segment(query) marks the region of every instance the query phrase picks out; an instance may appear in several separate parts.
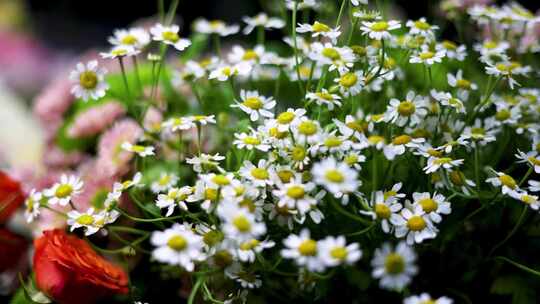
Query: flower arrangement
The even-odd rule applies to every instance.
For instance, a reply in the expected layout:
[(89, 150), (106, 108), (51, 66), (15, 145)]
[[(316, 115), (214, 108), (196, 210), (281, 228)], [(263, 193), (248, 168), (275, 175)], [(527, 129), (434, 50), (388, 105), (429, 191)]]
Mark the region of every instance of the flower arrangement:
[[(25, 180), (25, 218), (35, 231), (33, 275), (21, 279), (24, 288), (13, 301), (23, 301), (23, 294), (36, 303), (93, 303), (106, 298), (108, 303), (177, 302), (181, 297), (192, 303), (334, 302), (333, 298), (355, 303), (470, 303), (510, 295), (516, 303), (534, 303), (536, 283), (525, 280), (525, 276), (538, 276), (532, 257), (540, 248), (527, 237), (537, 235), (540, 182), (540, 93), (537, 55), (540, 18), (516, 3), (494, 6), (481, 1), (442, 1), (441, 10), (451, 23), (431, 24), (429, 19), (399, 20), (382, 3), (370, 3), (366, 0), (315, 1), (275, 0), (268, 7), (275, 17), (263, 13), (242, 19), (244, 26), (200, 19), (193, 24), (193, 36), (181, 37), (183, 29), (173, 23), (178, 1), (173, 1), (167, 13), (161, 6), (160, 20), (151, 26), (116, 30), (109, 39), (112, 48), (75, 65), (69, 77), (60, 77), (36, 100), (36, 114), (45, 125), (48, 141), (45, 172)], [(460, 39), (444, 40), (443, 26), (453, 25)], [(230, 43), (232, 35), (253, 37), (256, 43)], [(1, 197), (18, 201), (21, 194), (11, 186)], [(267, 39), (266, 31), (283, 31), (283, 41)], [(4, 219), (13, 208), (1, 208), (0, 219)]]

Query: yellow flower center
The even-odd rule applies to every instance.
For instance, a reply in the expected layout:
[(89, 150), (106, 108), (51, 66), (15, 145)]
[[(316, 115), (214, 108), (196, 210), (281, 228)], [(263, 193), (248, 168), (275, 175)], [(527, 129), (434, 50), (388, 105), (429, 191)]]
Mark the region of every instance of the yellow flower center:
[(247, 137), (243, 139), (243, 142), (248, 145), (259, 145), (261, 142), (261, 140), (255, 137)]
[(299, 245), (298, 250), (302, 256), (315, 256), (317, 252), (317, 244), (314, 240), (308, 239), (306, 240), (305, 240)]
[(90, 90), (96, 88), (98, 82), (98, 78), (95, 72), (91, 71), (85, 71), (80, 74), (79, 79), (80, 85), (85, 89)]
[(260, 243), (259, 241), (255, 239), (251, 239), (251, 240), (244, 242), (240, 244), (240, 249), (245, 251), (250, 250), (251, 250), (257, 247)]
[(231, 68), (229, 67), (225, 67), (222, 69), (222, 73), (227, 76), (231, 76), (233, 72)]
[(527, 158), (529, 159), (528, 160), (532, 165), (536, 166), (540, 166), (540, 159), (539, 159), (535, 157), (531, 156)]
[(372, 135), (368, 137), (368, 141), (371, 145), (375, 145), (381, 142), (384, 142), (384, 137), (377, 135)]
[(351, 73), (349, 72), (340, 77), (339, 84), (344, 87), (349, 88), (353, 86), (357, 83), (358, 79), (357, 75), (355, 73)]
[(230, 181), (226, 176), (222, 175), (215, 175), (212, 179), (212, 181), (216, 184), (220, 186), (224, 186), (230, 184)]
[(430, 51), (425, 51), (427, 52), (423, 52), (419, 54), (420, 59), (425, 60), (433, 58), (435, 55), (435, 53)]
[(274, 128), (270, 128), (269, 132), (270, 136), (271, 136), (278, 139), (282, 139), (286, 137), (287, 137), (288, 133), (286, 132), (280, 132), (277, 127), (272, 127)]
[(250, 97), (245, 100), (244, 99), (243, 105), (249, 108), (254, 110), (258, 110), (262, 108), (263, 107), (263, 103), (260, 98), (256, 97)]
[(212, 246), (218, 243), (224, 239), (223, 234), (219, 231), (211, 230), (203, 235), (203, 242), (209, 246)]
[(375, 206), (375, 211), (377, 218), (382, 219), (389, 219), (391, 215), (391, 211), (389, 207), (385, 204), (381, 203), (376, 203)]
[(174, 43), (178, 41), (179, 39), (179, 37), (177, 33), (169, 31), (164, 31), (162, 34), (163, 39), (167, 41), (169, 41)]
[(138, 42), (137, 38), (134, 36), (130, 34), (128, 34), (122, 38), (121, 43), (127, 45), (133, 45)]
[(246, 50), (242, 58), (243, 60), (247, 61), (251, 60), (255, 60), (258, 59), (258, 54), (253, 50)]
[(457, 171), (451, 171), (449, 174), (450, 181), (455, 185), (458, 186), (462, 186), (465, 184), (465, 180), (463, 174), (459, 171), (455, 170)]
[(145, 151), (146, 147), (139, 145), (133, 145), (132, 147), (132, 151), (138, 153), (143, 153)]
[(326, 147), (331, 148), (338, 147), (342, 144), (342, 140), (335, 136), (329, 136), (329, 137), (325, 139), (324, 144)]
[(328, 101), (332, 101), (333, 99), (333, 98), (332, 94), (325, 92), (318, 92), (314, 94), (316, 95), (320, 98)]
[(269, 175), (268, 171), (266, 169), (262, 168), (255, 168), (251, 170), (251, 175), (257, 179), (261, 180), (265, 180), (268, 179)]
[(245, 216), (241, 215), (234, 218), (232, 223), (236, 228), (238, 231), (243, 232), (247, 232), (251, 230), (251, 224), (247, 218)]
[(452, 160), (452, 158), (446, 157), (442, 157), (440, 158), (436, 158), (438, 159), (434, 160), (434, 164), (441, 165), (450, 163)]
[(277, 121), (281, 124), (287, 124), (291, 122), (295, 117), (295, 114), (292, 112), (284, 112), (280, 114), (279, 114), (277, 118)]
[(457, 49), (457, 45), (453, 42), (452, 41), (444, 40), (443, 43), (442, 42), (444, 48), (448, 50), (453, 50)]
[(294, 174), (292, 171), (288, 170), (281, 170), (277, 172), (278, 177), (280, 178), (281, 182), (286, 183), (290, 182), (290, 181), (294, 175)]
[(426, 223), (424, 219), (420, 216), (415, 215), (408, 219), (407, 224), (408, 229), (412, 231), (419, 231), (423, 230), (426, 226)]
[(367, 129), (367, 124), (361, 121), (353, 121), (346, 123), (346, 126), (351, 129), (358, 132), (362, 133), (363, 132)]
[(317, 126), (314, 122), (310, 121), (303, 121), (298, 125), (298, 129), (299, 133), (309, 136), (315, 134), (317, 131)]
[(344, 175), (339, 171), (335, 169), (331, 169), (331, 170), (326, 171), (325, 175), (326, 179), (334, 183), (340, 183), (344, 181)]
[(330, 27), (325, 24), (321, 23), (317, 21), (315, 21), (315, 22), (312, 26), (312, 30), (315, 32), (328, 32), (330, 31)]
[(247, 209), (252, 213), (256, 210), (256, 206), (252, 199), (244, 198), (243, 200), (238, 203), (240, 207), (246, 208)]
[(400, 115), (403, 116), (410, 116), (415, 113), (416, 107), (414, 103), (410, 101), (402, 101), (398, 106), (397, 110)]
[(354, 154), (348, 154), (344, 159), (345, 163), (350, 166), (351, 166), (357, 163), (358, 161), (358, 155)]
[(514, 189), (517, 187), (517, 183), (516, 182), (511, 176), (504, 174), (498, 177), (501, 183), (505, 186), (509, 188)]
[(385, 269), (386, 273), (393, 275), (401, 274), (405, 269), (405, 261), (402, 256), (396, 253), (391, 253), (389, 254), (388, 254), (385, 260)]
[(73, 191), (73, 189), (71, 185), (67, 184), (60, 184), (62, 185), (58, 186), (55, 192), (55, 196), (58, 198), (65, 198), (71, 195)]
[(338, 260), (345, 260), (348, 254), (347, 248), (339, 246), (341, 247), (337, 247), (333, 248), (330, 252), (330, 255), (334, 258)]
[(413, 138), (407, 135), (402, 135), (395, 137), (392, 141), (392, 143), (395, 145), (404, 145), (410, 143), (412, 139)]
[(304, 197), (305, 193), (305, 192), (304, 188), (300, 186), (295, 185), (290, 187), (289, 187), (286, 192), (287, 196), (288, 196), (294, 199), (300, 199)]
[(187, 241), (184, 237), (179, 235), (176, 235), (172, 237), (167, 241), (167, 245), (172, 249), (176, 251), (180, 251), (184, 250), (187, 246)]
[(171, 180), (171, 176), (169, 175), (165, 175), (163, 176), (158, 180), (158, 184), (161, 186), (166, 186)]
[(377, 32), (381, 32), (385, 31), (389, 28), (389, 24), (388, 23), (384, 21), (379, 21), (381, 22), (377, 22), (371, 25), (371, 30)]
[(430, 198), (420, 199), (419, 203), (421, 206), (424, 212), (429, 213), (437, 210), (438, 208), (438, 203), (434, 200)]
[(340, 53), (334, 48), (324, 48), (322, 51), (322, 55), (334, 61), (337, 60), (339, 60), (341, 57)]
[(90, 225), (94, 223), (94, 219), (93, 216), (86, 214), (84, 214), (80, 216), (76, 219), (76, 222), (82, 225)]
[(303, 147), (299, 146), (295, 146), (292, 150), (291, 152), (291, 156), (293, 160), (297, 161), (301, 161), (305, 159), (306, 155), (306, 151)]
[(414, 26), (419, 29), (425, 31), (430, 29), (430, 24), (424, 21), (419, 20), (414, 22)]
[(500, 121), (504, 121), (510, 118), (511, 116), (511, 115), (510, 111), (506, 109), (501, 109), (503, 110), (498, 111), (495, 116), (496, 120)]
[(459, 88), (467, 90), (471, 89), (471, 82), (465, 79), (458, 79), (456, 82), (456, 84)]
[(208, 188), (206, 189), (205, 190), (205, 200), (215, 201), (217, 198), (218, 193), (216, 189)]

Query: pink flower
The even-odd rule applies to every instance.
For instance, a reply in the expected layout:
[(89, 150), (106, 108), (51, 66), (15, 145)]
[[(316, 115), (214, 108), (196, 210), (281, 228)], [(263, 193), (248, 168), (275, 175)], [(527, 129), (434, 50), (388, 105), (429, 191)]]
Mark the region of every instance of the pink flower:
[(68, 135), (75, 138), (86, 137), (98, 134), (110, 125), (125, 113), (125, 109), (119, 102), (111, 101), (100, 105), (92, 107), (77, 115), (74, 122), (68, 130)]
[(161, 124), (163, 120), (163, 116), (161, 111), (160, 111), (154, 107), (150, 107), (146, 113), (146, 114), (143, 121), (143, 125), (145, 129), (145, 130), (149, 130), (151, 131), (159, 129)]
[(139, 138), (143, 135), (143, 130), (133, 119), (126, 118), (112, 126), (111, 128), (101, 135), (98, 146), (98, 158), (96, 164), (96, 170), (108, 176), (121, 175), (125, 174), (129, 169), (128, 165), (134, 154), (121, 149), (122, 142), (127, 142), (135, 144)]
[(63, 115), (69, 108), (74, 100), (72, 94), (70, 93), (71, 83), (67, 77), (61, 77), (55, 80), (54, 80), (45, 87), (44, 91), (37, 96), (34, 102), (34, 112), (39, 119), (46, 124), (47, 123), (59, 121)]
[(46, 166), (51, 167), (66, 167), (76, 165), (82, 161), (85, 156), (82, 152), (76, 151), (71, 152), (67, 152), (63, 150), (57, 146), (53, 144), (49, 144), (46, 149), (43, 155), (43, 162)]

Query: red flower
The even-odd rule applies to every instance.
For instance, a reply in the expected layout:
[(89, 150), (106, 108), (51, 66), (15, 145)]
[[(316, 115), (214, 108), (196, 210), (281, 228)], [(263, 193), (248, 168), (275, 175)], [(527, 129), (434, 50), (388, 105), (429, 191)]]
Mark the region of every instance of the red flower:
[(18, 235), (13, 233), (6, 229), (0, 227), (0, 273), (17, 266), (19, 262), (25, 255), (26, 250), (28, 246), (28, 243), (24, 237)]
[(37, 285), (39, 289), (60, 304), (88, 304), (95, 303), (99, 298), (116, 293), (124, 294), (128, 292), (128, 281), (127, 274), (118, 266), (111, 263), (100, 256), (84, 241), (59, 229), (44, 231), (44, 235), (34, 241), (35, 251), (33, 262)]
[(17, 209), (24, 201), (25, 197), (21, 189), (20, 183), (12, 179), (6, 174), (0, 170), (0, 224), (6, 222), (7, 220)]

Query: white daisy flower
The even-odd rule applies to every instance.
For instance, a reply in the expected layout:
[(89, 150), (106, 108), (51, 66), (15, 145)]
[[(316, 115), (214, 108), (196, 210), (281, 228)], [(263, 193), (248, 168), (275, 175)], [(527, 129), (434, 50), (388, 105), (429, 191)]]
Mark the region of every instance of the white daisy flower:
[(366, 156), (361, 154), (355, 151), (351, 151), (349, 152), (343, 156), (343, 162), (344, 162), (350, 167), (355, 169), (359, 172), (362, 168), (361, 163), (362, 163), (366, 161)]
[(396, 156), (404, 154), (407, 148), (411, 149), (415, 149), (421, 145), (425, 140), (424, 138), (414, 138), (408, 135), (404, 134), (403, 135), (395, 136), (390, 143), (383, 148), (383, 152), (385, 156), (388, 160), (393, 160)]
[(276, 119), (271, 121), (270, 126), (273, 127), (277, 127), (278, 132), (287, 132), (291, 126), (295, 126), (299, 123), (301, 118), (306, 114), (306, 109), (296, 109), (288, 108), (287, 111), (280, 113), (276, 118)]
[(368, 5), (368, 0), (351, 0), (351, 4), (354, 6), (358, 6), (361, 5), (359, 4)]
[(331, 28), (327, 25), (320, 22), (316, 21), (312, 24), (300, 24), (295, 30), (299, 33), (307, 33), (311, 32), (313, 37), (325, 37), (331, 40), (333, 44), (336, 44), (338, 37), (342, 34), (339, 30), (339, 26), (335, 28)]
[(346, 115), (344, 122), (334, 118), (333, 120), (334, 124), (338, 127), (339, 132), (344, 136), (348, 138), (354, 135), (358, 135), (363, 133), (368, 130), (368, 124), (364, 116), (364, 114), (360, 109), (355, 116), (351, 115)]
[(253, 263), (255, 260), (257, 254), (261, 253), (264, 249), (271, 248), (275, 246), (275, 242), (267, 240), (260, 241), (256, 239), (251, 239), (238, 243), (238, 247), (233, 250), (232, 251), (233, 256), (237, 257), (240, 261), (244, 262)]
[(140, 50), (146, 47), (150, 42), (150, 36), (146, 30), (142, 28), (132, 28), (128, 29), (123, 29), (115, 30), (112, 36), (107, 40), (113, 45), (119, 46), (119, 45), (135, 47), (133, 48)]
[(530, 180), (528, 182), (529, 186), (529, 190), (532, 192), (540, 192), (540, 181)]
[(220, 20), (214, 20), (210, 21), (203, 19), (199, 19), (194, 22), (194, 31), (205, 34), (217, 34), (223, 37), (235, 34), (239, 31), (239, 26), (235, 24), (231, 25), (228, 25), (224, 22)]
[(466, 111), (463, 101), (457, 98), (453, 97), (451, 93), (440, 91), (442, 92), (439, 92), (433, 89), (432, 91), (431, 89), (431, 95), (432, 97), (443, 105), (446, 106), (453, 108), (458, 113), (465, 113)]
[(310, 233), (308, 229), (301, 230), (299, 235), (292, 234), (282, 241), (286, 248), (281, 250), (281, 255), (287, 259), (294, 259), (297, 265), (306, 267), (309, 271), (322, 272), (325, 268), (325, 264), (320, 255), (320, 247), (317, 241), (310, 238)]
[(311, 45), (311, 51), (308, 56), (312, 60), (318, 63), (318, 65), (329, 65), (329, 71), (337, 70), (342, 73), (346, 72), (353, 67), (356, 57), (353, 51), (348, 47), (337, 47), (330, 43), (324, 43), (316, 42)]
[(185, 202), (189, 196), (193, 193), (192, 187), (186, 186), (180, 188), (170, 188), (167, 194), (159, 194), (156, 201), (156, 206), (161, 209), (168, 208), (167, 210), (166, 217), (170, 216), (173, 213), (175, 205), (176, 206), (183, 210), (187, 212), (188, 208)]
[(117, 45), (119, 46), (115, 46), (107, 52), (101, 52), (100, 54), (103, 59), (113, 59), (127, 57), (134, 56), (138, 55), (141, 51), (131, 46), (121, 45)]
[(250, 34), (256, 27), (262, 27), (266, 29), (279, 29), (284, 27), (285, 23), (282, 19), (274, 17), (268, 17), (268, 15), (264, 13), (260, 13), (253, 17), (244, 16), (242, 19), (248, 25), (243, 29), (243, 33), (246, 35)]
[(162, 124), (162, 128), (171, 131), (169, 132), (183, 131), (188, 130), (194, 127), (196, 127), (195, 126), (192, 119), (185, 117), (173, 117), (175, 118), (170, 118), (163, 122)]
[(159, 179), (151, 184), (151, 189), (153, 193), (159, 193), (167, 191), (176, 185), (179, 179), (177, 175), (172, 173), (162, 172)]
[(347, 245), (346, 240), (344, 236), (339, 236), (335, 237), (331, 236), (327, 236), (327, 237), (320, 241), (319, 242), (320, 258), (327, 266), (332, 267), (344, 264), (347, 265), (352, 265), (362, 257), (362, 251), (361, 251), (358, 243), (352, 243)]
[(458, 61), (464, 61), (467, 55), (467, 49), (465, 45), (459, 45), (459, 46), (453, 42), (448, 40), (444, 40), (443, 42), (436, 44), (436, 50), (444, 50), (446, 53), (446, 57), (452, 59), (454, 59)]
[(361, 92), (365, 85), (365, 78), (362, 71), (357, 71), (353, 72), (347, 72), (342, 74), (337, 78), (334, 79), (334, 83), (335, 81), (339, 87), (341, 94), (346, 97), (359, 95), (358, 94)]
[(160, 41), (168, 45), (172, 45), (176, 49), (179, 51), (182, 51), (191, 45), (190, 39), (180, 38), (178, 33), (180, 29), (178, 25), (174, 25), (166, 26), (158, 23), (151, 28), (150, 32), (154, 41)]
[(404, 242), (399, 242), (397, 246), (394, 248), (388, 243), (384, 243), (381, 248), (376, 249), (371, 264), (373, 268), (372, 275), (375, 278), (380, 279), (379, 284), (381, 288), (393, 290), (401, 290), (411, 282), (413, 276), (417, 274), (418, 270), (417, 266), (415, 264), (417, 257), (412, 247), (410, 247)]
[(188, 119), (196, 123), (198, 123), (201, 125), (216, 124), (215, 115), (191, 115), (193, 116), (189, 116)]
[(337, 198), (338, 198), (351, 193), (357, 190), (361, 183), (357, 178), (359, 174), (355, 170), (350, 168), (346, 163), (336, 161), (333, 157), (329, 157), (313, 165), (311, 172), (315, 183), (324, 187)]
[(246, 62), (252, 64), (258, 62), (265, 64), (269, 56), (265, 53), (265, 49), (263, 45), (258, 45), (251, 49), (245, 49), (238, 45), (233, 46), (230, 54), (228, 54), (229, 62), (235, 64), (241, 62)]
[(415, 295), (405, 298), (403, 304), (427, 304), (425, 303), (434, 304), (452, 304), (453, 300), (445, 296), (440, 297), (436, 299), (432, 298), (428, 293), (423, 293), (419, 295)]
[(497, 176), (486, 179), (486, 182), (491, 184), (496, 187), (501, 187), (501, 190), (502, 194), (506, 194), (511, 195), (512, 193), (520, 190), (518, 185), (514, 178), (502, 172), (496, 172)]
[(420, 123), (427, 114), (426, 101), (424, 97), (420, 95), (416, 95), (413, 91), (409, 91), (406, 96), (405, 100), (401, 101), (397, 99), (393, 98), (390, 101), (385, 114), (385, 121), (395, 123), (399, 126), (402, 127), (407, 124), (410, 126), (414, 126)]
[(328, 90), (327, 90), (323, 88), (322, 91), (318, 92), (308, 92), (306, 95), (306, 99), (310, 101), (315, 101), (316, 104), (320, 106), (321, 105), (326, 105), (329, 110), (333, 110), (335, 105), (336, 106), (341, 107), (342, 103), (341, 102), (341, 97), (338, 95), (329, 93)]
[(134, 145), (127, 141), (122, 143), (121, 148), (126, 151), (134, 153), (136, 153), (141, 157), (143, 157), (155, 155), (154, 149), (156, 149), (154, 147), (150, 146)]
[(38, 192), (34, 189), (32, 189), (25, 201), (25, 207), (24, 216), (28, 224), (32, 222), (37, 218), (39, 217), (40, 213), (41, 202), (43, 198), (42, 192)]
[(452, 185), (460, 189), (464, 194), (469, 195), (470, 195), (471, 192), (470, 192), (469, 188), (473, 188), (476, 187), (476, 183), (469, 179), (468, 180), (462, 171), (458, 170), (453, 170), (448, 172), (448, 176), (450, 181)]
[(74, 86), (72, 87), (71, 92), (75, 97), (80, 98), (85, 101), (92, 99), (96, 100), (104, 97), (109, 86), (105, 81), (105, 75), (107, 70), (98, 66), (98, 62), (94, 60), (86, 64), (78, 63), (75, 70), (70, 73), (70, 79), (74, 82)]
[(531, 70), (531, 66), (522, 66), (519, 62), (511, 61), (501, 62), (494, 64), (487, 64), (486, 69), (486, 73), (489, 75), (493, 75), (497, 77), (504, 77), (507, 81), (511, 89), (514, 89), (514, 86), (520, 84), (512, 76), (517, 75), (526, 76)]
[(251, 182), (254, 186), (259, 187), (264, 187), (268, 185), (270, 186), (274, 183), (272, 179), (273, 174), (273, 168), (269, 162), (264, 159), (260, 159), (256, 167), (248, 160), (245, 161), (239, 171), (240, 175)]
[(229, 238), (242, 242), (255, 238), (256, 239), (266, 233), (266, 225), (262, 222), (258, 222), (253, 214), (246, 209), (241, 207), (236, 204), (231, 202), (232, 203), (225, 203), (218, 206), (217, 213), (223, 221), (222, 228), (223, 233)]
[(249, 91), (241, 90), (240, 95), (240, 100), (235, 104), (231, 105), (231, 107), (239, 108), (250, 116), (250, 121), (257, 121), (261, 117), (269, 118), (273, 118), (274, 114), (270, 110), (274, 108), (277, 102), (271, 97), (262, 96), (256, 91)]
[(142, 174), (141, 172), (137, 172), (133, 177), (132, 179), (129, 179), (122, 182), (123, 183), (115, 182), (113, 185), (113, 192), (122, 192), (128, 190), (129, 188), (136, 187), (140, 187), (144, 186), (141, 182), (142, 178)]
[(540, 204), (539, 197), (535, 195), (530, 195), (527, 193), (523, 191), (512, 191), (511, 193), (510, 191), (510, 196), (517, 200), (518, 200), (524, 203), (530, 207), (534, 210), (539, 210), (540, 206)]
[(364, 35), (368, 35), (370, 39), (380, 40), (385, 39), (387, 40), (393, 37), (390, 31), (401, 28), (400, 22), (395, 20), (391, 20), (389, 21), (378, 21), (374, 22), (366, 21), (362, 22), (360, 29)]
[(200, 155), (189, 158), (186, 159), (186, 163), (193, 165), (193, 170), (198, 173), (201, 173), (205, 171), (217, 170), (221, 172), (223, 169), (219, 166), (220, 162), (226, 158), (218, 153), (213, 155), (209, 154), (201, 153)]
[(457, 159), (455, 160), (450, 157), (444, 157), (430, 156), (428, 159), (427, 164), (423, 169), (427, 175), (428, 174), (438, 171), (441, 168), (448, 171), (449, 170), (457, 167), (463, 164), (464, 160), (462, 159)]
[(101, 219), (99, 216), (94, 214), (95, 211), (94, 208), (89, 208), (86, 212), (82, 213), (76, 210), (73, 210), (67, 213), (68, 218), (67, 221), (68, 226), (70, 226), (70, 231), (73, 231), (78, 228), (84, 228), (86, 236), (91, 235), (97, 232), (101, 227), (97, 224)]
[(353, 142), (343, 136), (336, 135), (336, 131), (332, 131), (331, 133), (321, 135), (321, 142), (312, 147), (311, 151), (311, 155), (315, 156), (316, 154), (323, 153), (330, 153), (345, 152), (350, 150), (353, 146)]
[(360, 213), (371, 216), (373, 220), (378, 220), (381, 222), (381, 226), (382, 230), (386, 233), (391, 233), (391, 224), (396, 223), (400, 221), (400, 217), (399, 212), (403, 208), (402, 204), (398, 201), (396, 197), (391, 195), (386, 195), (381, 191), (377, 191), (372, 197), (370, 203), (371, 210), (367, 211), (361, 210)]
[(312, 120), (305, 116), (302, 116), (297, 124), (293, 129), (294, 137), (297, 142), (301, 144), (309, 143), (310, 144), (314, 144), (320, 140), (321, 127), (318, 121)]
[(435, 31), (439, 29), (439, 27), (438, 26), (429, 24), (426, 20), (427, 19), (423, 17), (415, 21), (411, 20), (407, 21), (406, 25), (409, 29), (409, 34), (412, 35), (417, 35), (425, 37), (429, 39), (433, 39), (435, 35)]
[(414, 205), (420, 205), (422, 209), (429, 217), (434, 223), (440, 223), (442, 219), (441, 214), (446, 215), (451, 214), (451, 207), (450, 202), (446, 201), (445, 196), (436, 192), (432, 195), (428, 192), (424, 192), (422, 193), (418, 192), (414, 192), (413, 195)]
[(474, 125), (465, 127), (462, 133), (459, 138), (460, 139), (468, 140), (469, 139), (482, 146), (486, 145), (487, 143), (492, 142), (496, 140), (496, 136), (499, 131), (494, 124), (487, 120), (482, 121), (481, 119), (476, 119)]
[(58, 204), (62, 206), (65, 206), (69, 204), (73, 196), (77, 195), (82, 191), (83, 183), (79, 177), (73, 175), (69, 176), (64, 174), (61, 177), (60, 182), (56, 183), (50, 188), (44, 190), (43, 195), (48, 198), (48, 203), (52, 205)]
[(206, 257), (202, 252), (204, 244), (202, 237), (194, 233), (191, 228), (190, 224), (185, 223), (181, 224), (175, 223), (172, 227), (163, 231), (156, 231), (152, 233), (151, 240), (152, 245), (157, 247), (152, 252), (152, 257), (159, 262), (166, 263), (172, 265), (181, 265), (186, 271), (191, 272), (194, 270), (194, 262), (203, 261)]
[(233, 65), (227, 65), (225, 64), (218, 67), (211, 71), (209, 75), (209, 79), (216, 79), (219, 81), (227, 81), (229, 78), (237, 76), (248, 76), (251, 71), (253, 67), (250, 63), (243, 61)]
[(255, 149), (259, 150), (263, 152), (267, 152), (272, 147), (268, 143), (267, 139), (265, 139), (261, 133), (256, 131), (252, 130), (251, 134), (243, 133), (235, 133), (234, 135), (236, 139), (233, 141), (233, 145), (234, 145), (239, 149), (244, 149), (251, 150)]
[(300, 214), (305, 214), (314, 206), (316, 206), (317, 202), (314, 198), (308, 194), (315, 189), (315, 184), (311, 182), (303, 183), (301, 175), (298, 174), (292, 177), (288, 183), (278, 184), (278, 189), (272, 191), (273, 194), (278, 200), (277, 206), (282, 207), (286, 206), (289, 208), (294, 208), (298, 210)]
[(430, 50), (429, 46), (425, 45), (423, 45), (421, 51), (417, 52), (417, 53), (412, 55), (410, 58), (409, 62), (412, 63), (421, 63), (426, 65), (429, 66), (433, 65), (435, 63), (441, 63), (443, 58), (445, 57), (445, 51), (443, 50), (436, 50), (434, 51)]
[(438, 230), (433, 224), (428, 214), (425, 213), (421, 205), (416, 205), (411, 209), (403, 208), (400, 213), (401, 217), (395, 224), (395, 236), (398, 238), (406, 237), (407, 244), (412, 245), (415, 243), (421, 243), (425, 240), (435, 238), (437, 234)]
[(535, 151), (531, 151), (525, 154), (525, 153), (519, 150), (518, 149), (518, 154), (514, 155), (519, 159), (518, 163), (527, 163), (533, 168), (536, 173), (540, 173), (540, 158), (539, 153)]
[[(262, 286), (262, 282), (259, 277), (259, 276), (255, 274), (252, 270), (250, 271), (244, 269), (240, 263), (233, 263), (232, 265), (226, 268), (225, 273), (227, 277), (232, 279), (239, 283), (240, 283), (241, 287), (245, 289), (253, 289), (258, 288)], [(223, 302), (226, 303), (232, 302), (232, 300)], [(241, 296), (245, 299), (246, 296)]]

